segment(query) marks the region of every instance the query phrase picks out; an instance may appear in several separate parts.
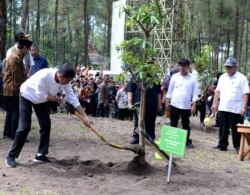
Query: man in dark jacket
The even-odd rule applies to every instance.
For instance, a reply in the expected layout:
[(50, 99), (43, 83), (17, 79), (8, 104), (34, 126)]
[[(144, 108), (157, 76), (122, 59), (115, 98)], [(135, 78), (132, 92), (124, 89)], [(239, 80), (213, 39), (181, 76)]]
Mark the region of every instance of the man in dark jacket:
[[(155, 122), (157, 114), (157, 113), (161, 108), (161, 86), (159, 85), (155, 85), (151, 88), (147, 88), (146, 91), (146, 97), (145, 118), (145, 130), (148, 135), (154, 140), (155, 138)], [(130, 106), (140, 102), (141, 96), (141, 87), (142, 83), (140, 82), (135, 82), (133, 78), (132, 77), (128, 85), (128, 106)], [(138, 127), (138, 114), (135, 110), (133, 116), (134, 120), (134, 124), (133, 139), (130, 144), (138, 144), (139, 142), (139, 136), (136, 130)]]

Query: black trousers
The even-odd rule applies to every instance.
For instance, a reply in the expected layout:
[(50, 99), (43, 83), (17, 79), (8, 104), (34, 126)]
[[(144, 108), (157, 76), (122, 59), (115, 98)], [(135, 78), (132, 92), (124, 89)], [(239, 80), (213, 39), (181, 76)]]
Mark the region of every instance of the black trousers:
[(191, 114), (190, 110), (182, 109), (177, 108), (173, 106), (170, 106), (170, 126), (175, 127), (179, 126), (178, 125), (178, 122), (180, 118), (181, 118), (183, 129), (188, 131), (187, 138), (187, 142), (189, 142), (191, 141), (190, 136), (190, 122), (189, 118)]
[(243, 124), (244, 118), (239, 114), (237, 114), (229, 112), (220, 111), (219, 114), (219, 141), (218, 145), (223, 148), (227, 148), (228, 144), (229, 129), (231, 128), (232, 136), (233, 147), (238, 149), (240, 146), (240, 133), (237, 132), (237, 127), (235, 126), (239, 123)]
[(9, 153), (9, 156), (17, 158), (20, 154), (30, 130), (31, 126), (31, 122), (32, 108), (32, 106), (34, 110), (38, 120), (40, 128), (40, 142), (38, 150), (38, 153), (45, 155), (48, 154), (49, 142), (50, 138), (51, 122), (49, 114), (49, 109), (48, 102), (43, 103), (39, 104), (34, 104), (28, 100), (21, 96), (20, 95), (19, 102), (19, 111), (20, 115), (19, 119), (18, 128), (12, 147), (12, 148)]
[(126, 108), (120, 108), (118, 112), (120, 113), (118, 113), (118, 117), (120, 120), (124, 120), (126, 118), (130, 118), (130, 111)]
[(109, 115), (109, 106), (106, 106), (105, 108), (104, 103), (100, 103), (97, 111), (97, 116), (100, 117), (107, 117), (108, 119)]
[(200, 101), (198, 106), (197, 104), (197, 110), (199, 110), (200, 114), (200, 123), (203, 123), (206, 115), (206, 101)]
[(5, 96), (4, 99), (4, 106), (6, 113), (4, 128), (3, 132), (3, 136), (6, 136), (12, 139), (14, 139), (18, 127), (19, 111), (19, 97), (17, 96)]
[[(155, 123), (157, 115), (157, 112), (151, 111), (145, 111), (145, 130), (148, 135), (154, 140), (155, 140)], [(133, 137), (136, 141), (137, 140), (139, 139), (139, 136), (137, 132), (136, 131), (137, 127), (138, 129), (138, 116), (137, 111), (135, 111), (133, 112), (134, 122), (134, 126)]]

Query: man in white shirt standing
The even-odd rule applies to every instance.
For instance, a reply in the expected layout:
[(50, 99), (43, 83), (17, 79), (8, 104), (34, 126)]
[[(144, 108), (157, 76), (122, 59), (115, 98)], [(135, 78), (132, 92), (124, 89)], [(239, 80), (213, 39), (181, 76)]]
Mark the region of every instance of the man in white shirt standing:
[(194, 146), (191, 139), (190, 138), (190, 119), (189, 121), (190, 114), (192, 114), (196, 112), (196, 102), (198, 99), (198, 82), (196, 78), (190, 73), (189, 72), (189, 68), (190, 62), (186, 59), (182, 59), (178, 62), (179, 66), (179, 72), (173, 75), (171, 79), (166, 97), (166, 109), (170, 104), (170, 125), (174, 127), (177, 127), (179, 119), (181, 118), (183, 129), (187, 130), (188, 131), (187, 142), (187, 147), (189, 148), (193, 148)]
[(244, 119), (243, 116), (247, 110), (247, 104), (248, 100), (249, 88), (247, 79), (244, 75), (237, 71), (237, 62), (235, 58), (229, 58), (225, 61), (224, 65), (226, 69), (226, 73), (222, 74), (219, 79), (218, 84), (215, 90), (214, 100), (211, 109), (214, 114), (217, 110), (220, 112), (219, 119), (219, 140), (218, 145), (213, 148), (218, 149), (221, 151), (226, 151), (229, 143), (228, 142), (229, 129), (231, 128), (233, 145), (237, 153), (238, 153), (240, 145), (240, 135), (237, 131), (236, 125), (240, 123), (242, 124)]
[[(6, 163), (8, 167), (15, 167), (16, 163), (15, 159), (19, 156), (23, 147), (29, 132), (30, 132), (31, 123), (32, 107), (38, 119), (40, 128), (40, 142), (37, 154), (36, 153), (34, 161), (43, 162), (48, 162), (50, 161), (46, 155), (48, 154), (49, 150), (49, 142), (50, 138), (51, 122), (50, 118), (49, 113), (48, 101), (58, 102), (64, 104), (68, 102), (74, 106), (77, 112), (87, 119), (86, 126), (89, 121), (86, 114), (84, 110), (81, 106), (73, 91), (70, 81), (74, 79), (75, 75), (74, 68), (67, 64), (63, 64), (59, 69), (50, 69), (46, 68), (39, 71), (23, 83), (20, 88), (19, 111), (20, 112), (19, 119), (18, 129), (16, 133), (12, 147), (7, 157)], [(60, 90), (65, 90), (67, 99), (56, 97), (56, 95)]]

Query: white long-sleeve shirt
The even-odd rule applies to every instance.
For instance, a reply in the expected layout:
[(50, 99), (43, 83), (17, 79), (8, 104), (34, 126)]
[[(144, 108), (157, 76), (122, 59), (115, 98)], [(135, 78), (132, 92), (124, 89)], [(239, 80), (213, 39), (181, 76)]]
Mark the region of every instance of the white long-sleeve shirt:
[(67, 101), (73, 105), (75, 107), (79, 106), (80, 104), (73, 91), (71, 84), (62, 85), (56, 82), (55, 77), (55, 75), (57, 71), (57, 69), (50, 69), (46, 68), (39, 71), (32, 76), (28, 79), (21, 85), (20, 92), (21, 96), (22, 96), (30, 101), (35, 104), (43, 103), (47, 101), (48, 101), (47, 98), (50, 94), (50, 96), (56, 96), (58, 92), (62, 90), (65, 91)]
[(173, 75), (170, 81), (169, 88), (167, 93), (166, 98), (170, 99), (171, 103), (170, 104), (175, 107), (181, 109), (191, 109), (191, 103), (197, 101), (198, 99), (198, 92), (199, 94), (198, 87), (198, 82), (196, 78), (191, 74), (189, 73), (185, 75), (184, 76), (179, 73), (177, 73)]
[(247, 79), (244, 75), (237, 71), (234, 75), (230, 77), (227, 73), (224, 73), (220, 78), (218, 82), (218, 84), (215, 90), (216, 91), (220, 92), (220, 101), (218, 109), (220, 111), (232, 112), (233, 113), (239, 114), (242, 108), (243, 104), (243, 98), (244, 94), (248, 94), (249, 92), (249, 88)]

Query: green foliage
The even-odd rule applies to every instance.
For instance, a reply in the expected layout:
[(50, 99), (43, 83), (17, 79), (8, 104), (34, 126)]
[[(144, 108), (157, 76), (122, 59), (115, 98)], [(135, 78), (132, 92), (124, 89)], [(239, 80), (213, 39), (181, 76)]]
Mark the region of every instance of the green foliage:
[(114, 80), (114, 81), (122, 83), (129, 82), (131, 75), (129, 72), (124, 72), (124, 73), (117, 75), (115, 75)]
[[(59, 55), (58, 63), (61, 64), (67, 62), (75, 65), (77, 57), (78, 55), (78, 63), (82, 65), (84, 58), (84, 38), (85, 36), (83, 31), (84, 25), (84, 10), (83, 6), (85, 0), (77, 0), (73, 1), (67, 0), (60, 0), (58, 7), (58, 57)], [(89, 37), (94, 47), (97, 51), (104, 59), (108, 59), (110, 50), (108, 40), (108, 36), (110, 28), (108, 26), (111, 12), (109, 8), (112, 4), (113, 0), (105, 0), (101, 1), (95, 0), (88, 0), (87, 8), (89, 17)], [(50, 64), (53, 62), (55, 49), (54, 38), (55, 40), (54, 31), (54, 24), (55, 20), (54, 16), (55, 8), (55, 0), (42, 0), (40, 3), (40, 32), (39, 45), (41, 54), (47, 58)], [(20, 29), (20, 24), (23, 7), (22, 1), (17, 1), (11, 6), (16, 6), (16, 20), (14, 21), (13, 14), (14, 10), (10, 8), (10, 1), (6, 1), (8, 9), (9, 7), (8, 13), (12, 15), (11, 22), (8, 14), (7, 21), (8, 19), (7, 27), (8, 31), (12, 30), (11, 33), (7, 32), (7, 39), (11, 40), (11, 42), (7, 42), (7, 48), (11, 47), (13, 41), (14, 23), (16, 24), (16, 31)], [(37, 1), (29, 1), (29, 27), (30, 25), (29, 33), (32, 36), (29, 38), (36, 42)], [(12, 23), (12, 27), (8, 25)]]
[(125, 6), (124, 9), (128, 16), (128, 19), (126, 25), (129, 27), (133, 27), (136, 25), (140, 24), (145, 25), (143, 24), (150, 25), (161, 24), (163, 19), (161, 16), (157, 6), (154, 2), (150, 2), (152, 3), (142, 5), (137, 9), (132, 8), (134, 7), (129, 6)]
[[(142, 42), (137, 40), (139, 40), (139, 38), (133, 38), (133, 39), (126, 41), (122, 42), (119, 46), (116, 47), (117, 50), (121, 50), (124, 52), (123, 53), (120, 57), (121, 61), (126, 64), (126, 68), (125, 70), (131, 73), (135, 79), (136, 80), (141, 80), (143, 81), (151, 87), (154, 83), (157, 84), (161, 81), (155, 76), (158, 75), (161, 71), (161, 67), (157, 64), (151, 62), (149, 58), (143, 58), (143, 54), (152, 58), (154, 53), (152, 47), (150, 48), (145, 47), (145, 44), (142, 44)], [(131, 51), (131, 49), (136, 46), (140, 46), (144, 53), (138, 53)]]
[(201, 55), (200, 56), (196, 55), (194, 58), (194, 63), (195, 69), (196, 69), (198, 73), (202, 73), (206, 70), (207, 70), (211, 63), (211, 52), (213, 51), (212, 47), (207, 45), (207, 46), (202, 47), (201, 51)]
[(162, 71), (160, 66), (153, 61), (156, 55), (154, 51), (152, 43), (149, 38), (151, 32), (155, 26), (161, 24), (163, 20), (161, 13), (155, 1), (147, 4), (140, 5), (142, 6), (136, 8), (129, 6), (125, 6), (124, 10), (128, 17), (127, 20), (126, 25), (131, 28), (139, 27), (141, 31), (142, 35), (141, 37), (137, 36), (134, 37), (121, 43), (115, 48), (119, 51), (122, 51), (122, 55), (120, 57), (121, 61), (125, 64), (125, 71), (130, 72), (133, 76), (136, 81), (140, 80), (143, 82), (143, 86), (151, 87), (155, 84), (160, 84), (160, 79), (156, 76)]

